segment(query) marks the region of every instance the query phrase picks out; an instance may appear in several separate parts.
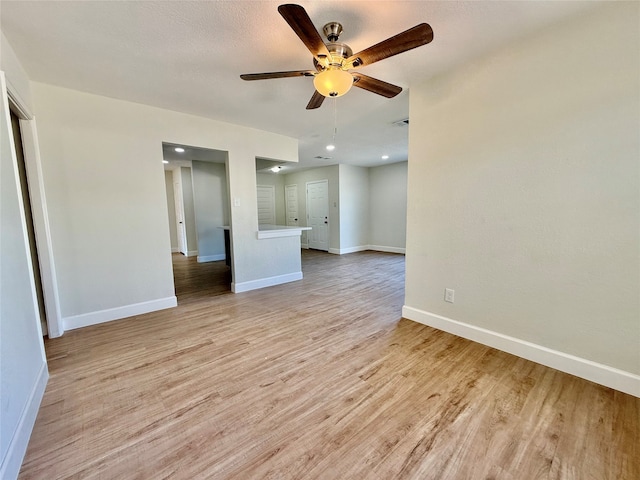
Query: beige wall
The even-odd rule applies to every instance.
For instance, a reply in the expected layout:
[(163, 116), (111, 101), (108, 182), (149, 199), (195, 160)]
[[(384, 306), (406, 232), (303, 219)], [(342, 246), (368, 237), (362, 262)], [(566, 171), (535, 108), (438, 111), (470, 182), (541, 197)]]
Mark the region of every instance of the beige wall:
[(242, 282), (300, 272), (300, 254), (284, 240), (282, 249), (257, 239), (255, 156), (293, 161), (297, 161), (297, 141), (291, 138), (198, 117), (33, 82), (32, 91), (39, 122), (40, 146), (45, 184), (47, 188), (54, 254), (58, 271), (62, 316), (76, 325), (132, 312), (129, 307), (161, 306), (174, 295), (161, 142), (190, 145), (228, 152), (229, 195), (232, 199), (231, 215), (234, 282)]
[(220, 226), (229, 225), (229, 204), (226, 184), (227, 180), (225, 164), (193, 160), (192, 165), (193, 195), (195, 214), (195, 224), (197, 232), (197, 239), (198, 261), (224, 260), (225, 250), (224, 233)]
[[(503, 49), (473, 64), (412, 87), (409, 160), (406, 304), (417, 318), (434, 322), (440, 317), (524, 341), (561, 353), (605, 366), (632, 374), (626, 377), (637, 387), (640, 371), (640, 166), (640, 66), (639, 3), (612, 3), (540, 32), (527, 40), (505, 45)], [(444, 287), (455, 289), (455, 304), (443, 302)], [(589, 369), (588, 362), (577, 363)]]
[(369, 202), (369, 168), (360, 167), (349, 165), (339, 165), (339, 196), (340, 218), (340, 253), (346, 253), (355, 248), (360, 248), (369, 244), (369, 217), (370, 213)]
[(369, 175), (369, 244), (373, 247), (404, 252), (406, 244), (407, 181), (407, 162), (399, 162), (393, 164), (370, 168)]

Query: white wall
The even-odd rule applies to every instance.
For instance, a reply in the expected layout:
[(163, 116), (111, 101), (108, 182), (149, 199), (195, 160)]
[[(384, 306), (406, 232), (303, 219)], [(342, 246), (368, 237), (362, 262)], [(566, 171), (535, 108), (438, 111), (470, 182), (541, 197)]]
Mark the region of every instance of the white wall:
[(162, 141), (229, 151), (228, 172), (230, 195), (238, 204), (231, 209), (233, 265), (234, 281), (240, 283), (268, 277), (277, 277), (300, 271), (300, 253), (283, 240), (285, 247), (274, 249), (257, 238), (255, 163), (256, 156), (297, 162), (297, 141), (291, 138), (198, 117), (33, 82), (32, 91), (40, 128), (40, 146), (45, 184), (47, 188), (54, 254), (58, 271), (61, 309), (68, 328), (94, 323), (170, 306), (175, 304), (162, 158)]
[[(409, 161), (407, 263), (405, 316), (468, 336), (573, 373), (640, 395), (640, 180), (640, 113), (640, 39), (638, 24), (640, 3), (612, 3), (542, 31), (522, 42), (511, 43), (487, 58), (412, 88)], [(455, 289), (455, 304), (443, 302), (444, 287)]]
[(340, 219), (340, 249), (331, 253), (347, 253), (355, 251), (367, 250), (369, 241), (369, 168), (346, 165), (339, 165), (339, 197)]
[(167, 210), (169, 222), (169, 228), (171, 251), (176, 252), (178, 251), (177, 230), (176, 219), (175, 202), (173, 180), (173, 172), (170, 170), (165, 170), (165, 187), (167, 202)]
[[(33, 281), (31, 259), (28, 248), (22, 199), (18, 189), (17, 167), (11, 132), (5, 77), (9, 79), (13, 93), (23, 102), (30, 102), (31, 96), (26, 76), (3, 35), (1, 39), (0, 107), (0, 336), (0, 478), (7, 479), (16, 478), (26, 449), (46, 383), (48, 375)], [(23, 103), (24, 107), (32, 109), (31, 103)]]
[(371, 249), (390, 251), (398, 253), (404, 253), (406, 244), (407, 186), (407, 161), (392, 164), (369, 168), (369, 244)]
[(195, 219), (197, 234), (198, 262), (224, 260), (225, 254), (224, 231), (218, 227), (229, 224), (229, 206), (226, 182), (226, 169), (224, 164), (200, 161), (192, 161), (193, 194), (195, 211)]
[(273, 185), (275, 188), (275, 194), (276, 224), (281, 225), (286, 225), (286, 218), (284, 182), (284, 175), (278, 174), (256, 173), (256, 179), (257, 185)]
[[(339, 178), (339, 165), (334, 165), (315, 169), (305, 170), (285, 175), (284, 184), (289, 185), (296, 184), (298, 189), (298, 200), (300, 221), (299, 222), (300, 226), (307, 226), (306, 209), (306, 183), (326, 179), (328, 183), (329, 207), (329, 247), (330, 251), (340, 249), (340, 243)], [(302, 244), (306, 245), (306, 232), (303, 232), (302, 239)]]

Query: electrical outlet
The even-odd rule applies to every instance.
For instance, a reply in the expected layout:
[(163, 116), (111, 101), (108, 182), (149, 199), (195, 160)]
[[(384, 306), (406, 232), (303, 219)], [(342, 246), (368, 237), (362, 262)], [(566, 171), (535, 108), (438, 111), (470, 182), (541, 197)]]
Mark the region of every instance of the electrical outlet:
[(445, 292), (444, 299), (445, 301), (450, 303), (454, 303), (454, 295), (455, 291), (453, 289), (445, 288)]

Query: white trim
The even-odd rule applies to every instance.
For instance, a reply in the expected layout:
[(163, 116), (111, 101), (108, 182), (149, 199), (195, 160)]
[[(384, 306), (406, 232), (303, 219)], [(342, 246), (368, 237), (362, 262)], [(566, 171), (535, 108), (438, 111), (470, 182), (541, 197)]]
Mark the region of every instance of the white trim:
[(301, 243), (301, 248), (304, 249), (309, 249), (308, 243)]
[(235, 293), (239, 293), (277, 285), (291, 282), (301, 280), (303, 277), (302, 271), (293, 273), (264, 278), (240, 283), (231, 283), (231, 290)]
[(394, 253), (405, 254), (405, 248), (370, 245), (362, 245), (364, 246), (349, 247), (341, 249), (331, 248), (327, 251), (332, 254), (336, 254), (340, 255), (364, 251), (377, 251), (381, 252)]
[(368, 246), (364, 245), (366, 246), (362, 246), (350, 247), (341, 249), (331, 248), (328, 251), (329, 253), (334, 254), (340, 255), (345, 254), (359, 252), (368, 250)]
[(535, 362), (638, 397), (640, 397), (640, 376), (589, 360), (496, 332), (404, 305), (402, 309), (402, 316), (408, 319), (512, 354)]
[(390, 253), (405, 254), (406, 250), (405, 248), (395, 247), (386, 246), (372, 245), (368, 245), (368, 249), (374, 251), (385, 252)]
[(303, 230), (304, 231), (311, 230), (311, 227), (280, 226), (274, 225), (264, 225), (262, 230), (257, 230), (257, 238), (260, 239), (275, 238), (295, 236), (301, 236)]
[(149, 301), (127, 305), (119, 307), (92, 312), (63, 318), (65, 330), (70, 330), (98, 324), (120, 319), (164, 309), (175, 307), (177, 306), (177, 300), (176, 296), (173, 296)]
[(41, 280), (43, 289), (48, 335), (51, 339), (58, 337), (64, 333), (53, 249), (42, 167), (35, 119), (20, 121), (26, 170), (28, 181), (39, 262)]
[(214, 254), (216, 255), (212, 255), (200, 256), (198, 254), (197, 261), (198, 263), (202, 263), (209, 262), (225, 260), (226, 257), (225, 254)]
[(171, 253), (180, 253), (180, 251), (178, 247), (172, 247), (171, 249)]
[(39, 262), (40, 274), (43, 291), (48, 334), (50, 338), (60, 337), (64, 332), (62, 323), (56, 274), (46, 198), (35, 118), (22, 98), (13, 87), (10, 82), (6, 82), (7, 97), (18, 111), (20, 118), (21, 139), (32, 210), (33, 221)]
[(6, 87), (8, 99), (17, 111), (18, 115), (20, 119), (31, 120), (33, 117), (33, 115), (27, 106), (26, 102), (22, 98), (9, 80), (5, 76)]
[(49, 375), (46, 363), (42, 363), (28, 400), (23, 410), (15, 432), (9, 443), (6, 455), (2, 460), (0, 467), (0, 478), (4, 479), (17, 478), (24, 458), (37, 415), (45, 390)]
[(194, 250), (190, 251), (186, 251), (188, 252), (184, 255), (188, 257), (194, 256), (197, 256), (198, 254), (198, 250)]
[(339, 249), (339, 254), (344, 254), (360, 252), (365, 251), (369, 249), (367, 245), (361, 245), (363, 246), (348, 247), (343, 249)]

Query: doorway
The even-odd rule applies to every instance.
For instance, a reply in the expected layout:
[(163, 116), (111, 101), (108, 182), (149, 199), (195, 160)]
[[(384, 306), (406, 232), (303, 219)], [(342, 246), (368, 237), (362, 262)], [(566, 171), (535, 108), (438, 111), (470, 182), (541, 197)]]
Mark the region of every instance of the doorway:
[(196, 296), (211, 296), (231, 291), (232, 250), (228, 250), (223, 227), (230, 228), (230, 207), (228, 181), (228, 153), (224, 151), (163, 142), (163, 155), (173, 270), (175, 290), (179, 305)]
[(311, 229), (308, 233), (308, 248), (326, 251), (329, 251), (329, 226), (328, 217), (329, 211), (328, 188), (328, 179), (306, 183), (306, 198), (308, 225)]
[(27, 176), (20, 121), (17, 113), (10, 106), (10, 112), (11, 124), (17, 161), (18, 172), (28, 238), (29, 247), (32, 263), (32, 271), (36, 292), (38, 308), (38, 312), (42, 328), (43, 335), (47, 334), (47, 324), (44, 295), (41, 277), (39, 257), (36, 241), (35, 230)]

